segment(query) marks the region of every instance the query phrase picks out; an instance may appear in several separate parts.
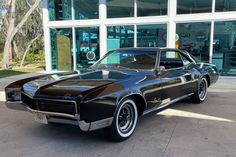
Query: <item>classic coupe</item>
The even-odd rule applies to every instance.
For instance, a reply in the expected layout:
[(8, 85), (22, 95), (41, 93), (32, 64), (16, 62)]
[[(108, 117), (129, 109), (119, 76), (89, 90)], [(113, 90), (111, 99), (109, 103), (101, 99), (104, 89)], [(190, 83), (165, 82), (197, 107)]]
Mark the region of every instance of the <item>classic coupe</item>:
[(122, 141), (130, 137), (133, 133), (137, 124), (138, 117), (154, 111), (156, 111), (182, 99), (189, 97), (195, 103), (201, 103), (207, 98), (207, 88), (211, 85), (216, 82), (219, 76), (215, 65), (207, 63), (200, 62), (189, 53), (178, 49), (160, 48), (127, 48), (114, 50), (109, 52), (88, 69), (72, 72), (46, 74), (20, 80), (8, 85), (5, 90), (6, 94), (6, 105), (8, 108), (28, 111), (32, 113), (36, 121), (46, 124), (51, 123), (60, 123), (78, 125), (82, 131), (90, 131), (100, 129), (104, 129), (105, 133), (111, 140), (118, 141)]

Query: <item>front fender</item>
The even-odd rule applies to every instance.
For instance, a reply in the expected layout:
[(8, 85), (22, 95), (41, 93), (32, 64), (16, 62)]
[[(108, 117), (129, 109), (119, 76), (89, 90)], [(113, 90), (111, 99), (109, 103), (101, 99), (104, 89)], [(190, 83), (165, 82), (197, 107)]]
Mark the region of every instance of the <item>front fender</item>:
[(112, 117), (114, 117), (115, 114), (119, 104), (126, 98), (132, 96), (140, 96), (145, 101), (145, 105), (144, 108), (146, 108), (146, 102), (143, 96), (140, 91), (124, 90), (119, 90), (113, 93), (110, 93), (106, 95), (101, 95), (103, 90), (100, 89), (91, 95), (95, 95), (96, 92), (99, 92), (96, 94), (101, 96), (99, 96), (88, 100), (88, 97), (92, 98), (93, 96), (90, 95), (83, 99), (79, 106), (80, 110), (80, 115), (81, 119), (88, 123)]
[(87, 122), (91, 122), (104, 119), (107, 118), (114, 117), (115, 112), (117, 108), (117, 104), (118, 104), (124, 99), (129, 96), (134, 95), (138, 95), (140, 96), (145, 100), (142, 94), (137, 87), (133, 84), (134, 80), (131, 80), (127, 81), (122, 81), (114, 83), (95, 89), (92, 91), (83, 95), (82, 93), (82, 99), (79, 104), (80, 112), (81, 119)]
[(86, 122), (92, 122), (108, 118), (113, 117), (116, 109), (117, 99), (122, 92), (123, 92), (125, 88), (124, 87), (120, 85), (112, 84), (113, 85), (108, 85), (95, 90), (89, 93), (90, 94), (83, 95), (83, 97), (80, 103), (79, 104), (80, 114), (80, 118)]
[(145, 102), (144, 106), (145, 104), (144, 108), (148, 107), (147, 106), (147, 103), (145, 98), (143, 94), (142, 95), (141, 91), (133, 90), (129, 91), (126, 91), (120, 95), (119, 96), (117, 99), (116, 104), (120, 104), (125, 98), (129, 97), (138, 96), (143, 99), (144, 103)]

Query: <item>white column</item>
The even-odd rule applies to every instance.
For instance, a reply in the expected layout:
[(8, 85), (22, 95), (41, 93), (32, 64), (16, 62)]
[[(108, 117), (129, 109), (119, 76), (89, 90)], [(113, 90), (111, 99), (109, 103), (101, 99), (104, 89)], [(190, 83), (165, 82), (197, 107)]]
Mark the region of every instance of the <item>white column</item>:
[(134, 47), (137, 47), (137, 25), (135, 23), (134, 28)]
[(211, 21), (211, 27), (210, 40), (210, 50), (209, 54), (210, 52), (209, 57), (209, 63), (212, 63), (213, 52), (213, 48), (214, 44), (213, 46), (214, 38), (214, 21)]
[(72, 20), (75, 20), (75, 13), (74, 4), (74, 0), (71, 0), (71, 10)]
[(100, 57), (101, 57), (107, 53), (107, 29), (105, 24), (106, 16), (107, 18), (106, 13), (107, 12), (106, 9), (107, 11), (106, 6), (106, 0), (99, 0), (99, 14), (100, 26), (99, 31), (100, 29), (99, 33), (100, 39), (99, 38), (100, 50)]
[(134, 17), (137, 17), (137, 9), (138, 11), (137, 6), (137, 0), (134, 0)]
[(168, 3), (168, 11), (169, 21), (167, 27), (167, 47), (171, 48), (175, 48), (175, 44), (176, 40), (175, 41), (176, 31), (176, 24), (174, 20), (176, 13), (177, 4), (177, 0), (169, 0)]
[(76, 45), (76, 36), (75, 27), (72, 27), (72, 36), (73, 46), (72, 50), (73, 56), (73, 70), (78, 70), (76, 68), (77, 62), (76, 57), (77, 59), (76, 54), (77, 50)]
[[(135, 23), (134, 28), (134, 47), (137, 47), (137, 26)], [(138, 11), (137, 6), (137, 0), (134, 0), (134, 17), (137, 18), (137, 9)]]
[(51, 61), (52, 63), (51, 54), (51, 47), (50, 34), (50, 30), (48, 26), (47, 27), (49, 20), (48, 4), (48, 0), (43, 0), (43, 6), (42, 10), (43, 14), (43, 21), (44, 37), (44, 46), (45, 44), (44, 48), (45, 58), (46, 67), (46, 71), (49, 72), (52, 70), (52, 66)]
[[(76, 36), (75, 27), (72, 27), (72, 47), (73, 61), (73, 70), (76, 70), (76, 61), (77, 63), (76, 58), (76, 51), (77, 53), (76, 48)], [(72, 20), (75, 20), (75, 13), (74, 4), (74, 0), (71, 0), (71, 8)]]
[(168, 25), (167, 26), (167, 47), (170, 48), (175, 48), (176, 38), (176, 23), (173, 21), (169, 21)]
[(212, 13), (215, 13), (215, 6), (216, 0), (212, 0)]
[[(214, 44), (213, 46), (214, 38), (214, 22), (212, 19), (211, 23), (211, 27), (210, 40), (210, 46), (209, 59), (209, 63), (212, 63), (213, 51)], [(214, 15), (215, 11), (215, 6), (216, 0), (212, 0), (212, 12)]]

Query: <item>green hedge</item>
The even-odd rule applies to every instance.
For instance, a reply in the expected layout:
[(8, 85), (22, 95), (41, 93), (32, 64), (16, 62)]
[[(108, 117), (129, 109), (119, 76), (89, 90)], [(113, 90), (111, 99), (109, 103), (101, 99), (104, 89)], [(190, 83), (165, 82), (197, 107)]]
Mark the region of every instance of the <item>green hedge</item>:
[[(25, 62), (23, 63), (27, 64), (42, 63), (45, 61), (44, 52), (42, 51), (38, 51), (40, 52), (30, 52), (26, 55)], [(21, 59), (14, 59), (12, 63), (13, 64), (19, 64), (21, 61)], [(1, 51), (0, 53), (0, 63), (1, 63), (3, 58), (3, 54)], [(1, 65), (0, 66), (1, 68)]]
[(36, 53), (34, 52), (30, 52), (26, 55), (25, 62), (30, 63), (39, 62), (43, 62), (44, 60), (44, 52), (42, 51), (40, 51)]
[[(25, 63), (29, 64), (33, 63), (32, 64), (36, 62), (44, 62), (44, 52), (42, 51), (38, 51), (40, 52), (28, 52), (26, 56), (24, 64)], [(20, 63), (22, 58), (18, 59), (14, 59), (13, 62), (18, 63)]]

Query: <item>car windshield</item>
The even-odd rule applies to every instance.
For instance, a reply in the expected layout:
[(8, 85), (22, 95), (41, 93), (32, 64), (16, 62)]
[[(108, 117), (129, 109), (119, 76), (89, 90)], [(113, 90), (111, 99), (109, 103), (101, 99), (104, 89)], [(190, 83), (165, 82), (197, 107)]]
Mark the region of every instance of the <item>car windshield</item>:
[(98, 68), (118, 68), (135, 69), (142, 70), (140, 69), (146, 70), (150, 70), (155, 68), (156, 63), (157, 51), (143, 50), (117, 50), (109, 52), (102, 58), (102, 59), (93, 65), (93, 67)]

